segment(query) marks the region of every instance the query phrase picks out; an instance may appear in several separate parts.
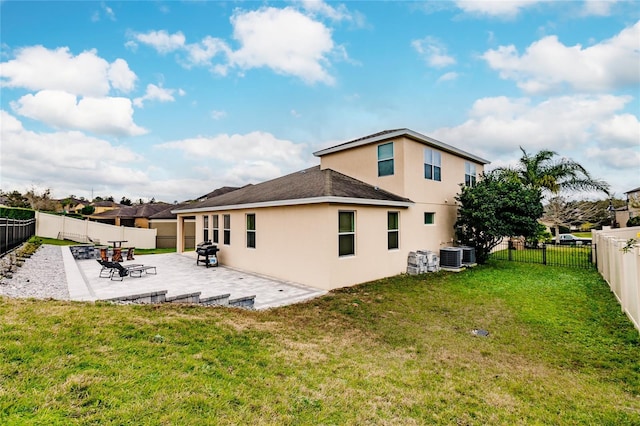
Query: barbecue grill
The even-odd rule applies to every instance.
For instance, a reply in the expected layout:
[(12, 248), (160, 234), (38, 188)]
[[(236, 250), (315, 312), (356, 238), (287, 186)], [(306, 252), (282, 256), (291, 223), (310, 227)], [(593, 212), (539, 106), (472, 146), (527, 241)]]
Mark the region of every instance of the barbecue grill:
[(211, 266), (218, 266), (217, 254), (219, 250), (217, 246), (212, 244), (211, 241), (205, 241), (205, 242), (198, 244), (196, 248), (197, 256), (196, 264), (204, 263), (207, 268)]

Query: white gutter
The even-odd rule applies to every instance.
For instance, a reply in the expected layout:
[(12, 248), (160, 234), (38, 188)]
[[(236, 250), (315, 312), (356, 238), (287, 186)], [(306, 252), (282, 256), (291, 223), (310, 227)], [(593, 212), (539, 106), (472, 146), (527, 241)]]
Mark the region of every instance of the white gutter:
[(313, 153), (314, 156), (320, 157), (324, 155), (342, 151), (348, 149), (395, 138), (402, 136), (408, 136), (418, 141), (454, 154), (467, 159), (483, 164), (489, 164), (489, 161), (427, 136), (408, 129), (401, 129), (394, 132), (384, 134), (364, 139), (327, 148)]
[(355, 198), (329, 196), (320, 197), (300, 199), (282, 200), (231, 205), (203, 207), (188, 209), (172, 210), (171, 213), (178, 214), (194, 213), (212, 211), (220, 211), (274, 207), (328, 203), (335, 204), (350, 204), (376, 206), (399, 207), (407, 208), (415, 204), (410, 201), (395, 201)]

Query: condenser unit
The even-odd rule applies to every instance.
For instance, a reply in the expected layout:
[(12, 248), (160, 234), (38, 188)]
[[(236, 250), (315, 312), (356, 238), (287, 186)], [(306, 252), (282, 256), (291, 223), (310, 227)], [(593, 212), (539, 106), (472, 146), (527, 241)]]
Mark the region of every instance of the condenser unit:
[(462, 263), (465, 265), (471, 265), (476, 263), (476, 261), (475, 248), (473, 247), (466, 246), (462, 246), (462, 258)]
[(440, 249), (440, 263), (441, 267), (450, 268), (461, 268), (462, 266), (463, 251), (462, 248), (456, 247), (447, 247)]

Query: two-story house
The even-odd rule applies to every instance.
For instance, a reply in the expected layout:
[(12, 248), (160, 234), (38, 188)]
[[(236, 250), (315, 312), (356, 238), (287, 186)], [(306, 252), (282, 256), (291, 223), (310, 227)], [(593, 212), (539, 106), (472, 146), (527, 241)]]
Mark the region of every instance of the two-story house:
[(320, 165), (255, 185), (248, 185), (237, 190), (174, 210), (177, 215), (178, 252), (184, 251), (184, 228), (186, 222), (195, 218), (196, 232), (201, 241), (210, 240), (220, 248), (220, 262), (232, 267), (325, 289), (335, 289), (406, 272), (408, 252), (422, 249), (436, 251), (453, 243), (456, 212), (455, 195), (460, 191), (460, 184), (472, 185), (483, 171), (486, 160), (408, 129), (385, 131), (316, 152)]

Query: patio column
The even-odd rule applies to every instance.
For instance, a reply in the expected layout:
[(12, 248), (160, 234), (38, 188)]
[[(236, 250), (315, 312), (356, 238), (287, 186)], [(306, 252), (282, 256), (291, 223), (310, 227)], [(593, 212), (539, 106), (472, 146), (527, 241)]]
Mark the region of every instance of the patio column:
[(176, 245), (176, 249), (177, 253), (181, 253), (184, 252), (184, 216), (177, 215), (177, 222)]

